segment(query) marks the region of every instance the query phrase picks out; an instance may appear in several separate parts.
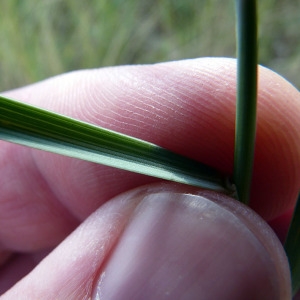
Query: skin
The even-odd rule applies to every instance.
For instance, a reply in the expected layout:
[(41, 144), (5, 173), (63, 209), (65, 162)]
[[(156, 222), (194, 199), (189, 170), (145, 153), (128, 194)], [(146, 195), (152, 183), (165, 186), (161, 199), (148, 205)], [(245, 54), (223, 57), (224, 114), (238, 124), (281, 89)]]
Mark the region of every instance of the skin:
[[(157, 194), (157, 186), (116, 196), (132, 189), (158, 181), (152, 178), (3, 142), (0, 142), (0, 263), (0, 289), (1, 299), (86, 299), (90, 297), (111, 299), (211, 299), (221, 295), (222, 299), (290, 299), (290, 283), (287, 261), (279, 241), (263, 220), (269, 222), (281, 239), (285, 236), (300, 185), (300, 96), (298, 91), (280, 76), (260, 66), (259, 82), (257, 137), (250, 211), (223, 195), (207, 194), (200, 196), (199, 191), (180, 186), (162, 186)], [(227, 174), (232, 174), (233, 163), (236, 60), (221, 58), (198, 59), (143, 66), (126, 66), (74, 72), (5, 93), (7, 96), (152, 142), (210, 165)]]

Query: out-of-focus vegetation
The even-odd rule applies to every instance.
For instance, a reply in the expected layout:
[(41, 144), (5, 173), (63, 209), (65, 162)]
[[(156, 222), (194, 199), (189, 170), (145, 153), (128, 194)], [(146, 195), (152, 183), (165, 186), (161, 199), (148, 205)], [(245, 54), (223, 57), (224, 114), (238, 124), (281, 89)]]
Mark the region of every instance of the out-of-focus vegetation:
[[(111, 65), (148, 63), (206, 56), (224, 56), (235, 57), (235, 20), (234, 1), (206, 0), (91, 0), (87, 1), (71, 0), (2, 0), (0, 12), (0, 91), (24, 85), (67, 71), (85, 68), (94, 68)], [(259, 10), (260, 30), (259, 34), (260, 50), (260, 63), (278, 72), (300, 88), (300, 20), (299, 16), (300, 0), (264, 0), (259, 2)]]

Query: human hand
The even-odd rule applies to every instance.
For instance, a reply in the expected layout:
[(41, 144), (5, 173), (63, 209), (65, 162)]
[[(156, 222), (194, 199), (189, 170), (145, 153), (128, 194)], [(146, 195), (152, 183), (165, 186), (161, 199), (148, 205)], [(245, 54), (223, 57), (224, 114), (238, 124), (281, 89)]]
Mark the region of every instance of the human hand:
[[(251, 299), (287, 299), (290, 285), (287, 262), (279, 242), (265, 224), (258, 221), (257, 216), (236, 201), (232, 202), (220, 195), (217, 205), (197, 195), (174, 194), (177, 190), (190, 192), (192, 188), (175, 186), (151, 187), (149, 195), (143, 190), (112, 198), (133, 188), (158, 181), (152, 178), (7, 143), (0, 142), (0, 186), (1, 190), (0, 207), (0, 292), (4, 292), (17, 281), (22, 279), (3, 295), (1, 299), (87, 299), (98, 294), (98, 299)], [(232, 174), (234, 138), (235, 60), (212, 58), (168, 63), (149, 66), (133, 66), (74, 72), (23, 88), (6, 93), (7, 96), (149, 141), (212, 166), (227, 174)], [(276, 74), (261, 67), (258, 104), (258, 125), (251, 207), (280, 231), (289, 221), (288, 212), (292, 208), (299, 189), (300, 175), (300, 120), (300, 97), (298, 91)]]

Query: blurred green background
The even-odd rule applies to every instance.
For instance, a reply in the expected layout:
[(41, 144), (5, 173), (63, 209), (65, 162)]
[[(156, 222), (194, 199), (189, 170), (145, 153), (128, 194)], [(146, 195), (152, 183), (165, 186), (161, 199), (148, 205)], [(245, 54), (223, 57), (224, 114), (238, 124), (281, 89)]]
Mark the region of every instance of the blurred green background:
[[(190, 0), (92, 0), (87, 1), (73, 0), (2, 0), (0, 12), (0, 36), (1, 40), (0, 53), (0, 91), (17, 87), (68, 71), (85, 68), (93, 68), (112, 65), (149, 63), (205, 56), (224, 56), (235, 57), (235, 22), (234, 1), (206, 0), (208, 1)], [(300, 32), (300, 0), (264, 0), (259, 2), (259, 41), (260, 45), (259, 62), (279, 73), (299, 88), (300, 84)]]

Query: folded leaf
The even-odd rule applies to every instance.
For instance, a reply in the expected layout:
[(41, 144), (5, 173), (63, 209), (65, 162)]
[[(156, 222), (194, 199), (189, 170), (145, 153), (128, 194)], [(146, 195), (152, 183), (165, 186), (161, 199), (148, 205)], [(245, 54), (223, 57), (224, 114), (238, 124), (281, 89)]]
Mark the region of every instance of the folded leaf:
[(210, 189), (220, 191), (225, 191), (230, 189), (224, 176), (212, 168), (198, 162), (174, 153), (168, 150), (151, 143), (80, 121), (0, 96), (0, 139), (19, 144), (72, 157), (110, 166), (138, 173), (186, 184)]

